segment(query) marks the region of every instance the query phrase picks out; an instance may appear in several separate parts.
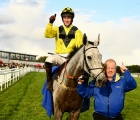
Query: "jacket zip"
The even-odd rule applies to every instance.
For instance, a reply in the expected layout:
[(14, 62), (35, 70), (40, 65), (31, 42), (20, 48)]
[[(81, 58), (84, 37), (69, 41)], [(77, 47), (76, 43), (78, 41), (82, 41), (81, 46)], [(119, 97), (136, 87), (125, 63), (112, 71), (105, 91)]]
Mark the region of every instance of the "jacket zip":
[(110, 95), (109, 96), (110, 92), (110, 82), (107, 83), (108, 93), (108, 109), (107, 107), (108, 111), (108, 119), (109, 117), (109, 113), (110, 105), (109, 107), (110, 103), (109, 105), (110, 101), (109, 97)]

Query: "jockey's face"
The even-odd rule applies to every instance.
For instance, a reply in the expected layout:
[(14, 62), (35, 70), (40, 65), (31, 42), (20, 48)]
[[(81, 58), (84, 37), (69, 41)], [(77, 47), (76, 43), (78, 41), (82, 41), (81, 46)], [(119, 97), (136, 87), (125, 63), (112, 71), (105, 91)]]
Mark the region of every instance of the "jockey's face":
[(67, 27), (71, 25), (72, 21), (72, 17), (66, 16), (65, 15), (62, 19), (65, 26)]

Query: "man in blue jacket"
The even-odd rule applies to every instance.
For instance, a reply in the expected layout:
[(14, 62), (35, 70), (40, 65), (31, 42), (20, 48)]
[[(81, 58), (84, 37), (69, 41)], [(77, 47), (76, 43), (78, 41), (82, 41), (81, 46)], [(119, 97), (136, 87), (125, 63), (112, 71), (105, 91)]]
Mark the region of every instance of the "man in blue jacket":
[(135, 79), (132, 77), (129, 71), (124, 65), (122, 62), (122, 67), (120, 67), (121, 70), (123, 74), (123, 77), (120, 78), (116, 73), (116, 66), (117, 68), (116, 62), (112, 59), (108, 59), (105, 63), (105, 72), (108, 80), (107, 81), (103, 87), (101, 88), (95, 86), (95, 80), (93, 80), (88, 84), (90, 85), (86, 86), (83, 84), (83, 80), (79, 80), (78, 83), (78, 93), (83, 97), (89, 97), (94, 96), (94, 107), (95, 113), (94, 111), (93, 116), (94, 120), (123, 120), (122, 115), (121, 117), (121, 112), (124, 106), (125, 92), (131, 91), (132, 90), (136, 88), (137, 86)]

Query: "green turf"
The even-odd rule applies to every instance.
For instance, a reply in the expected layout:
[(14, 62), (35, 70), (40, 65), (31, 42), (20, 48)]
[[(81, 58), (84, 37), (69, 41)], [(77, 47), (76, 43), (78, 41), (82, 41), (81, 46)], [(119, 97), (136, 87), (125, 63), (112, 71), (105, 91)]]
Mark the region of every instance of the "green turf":
[[(0, 92), (0, 120), (53, 120), (53, 115), (51, 119), (46, 115), (46, 111), (45, 110), (42, 106), (42, 102), (43, 96), (41, 92), (45, 79), (45, 73), (44, 73), (33, 72), (29, 73), (21, 79), (14, 84), (8, 88)], [(138, 86), (136, 89), (130, 92), (126, 93), (126, 97), (124, 111), (123, 109), (122, 113), (124, 120), (140, 120), (140, 101), (139, 103), (140, 97), (140, 93), (139, 95), (140, 88), (139, 86), (140, 82), (140, 78), (136, 78)], [(93, 106), (93, 100), (91, 97), (91, 102), (90, 109), (87, 111), (83, 113), (81, 113), (79, 120), (92, 120)], [(65, 113), (63, 117), (63, 120), (65, 120), (67, 115), (67, 113)]]

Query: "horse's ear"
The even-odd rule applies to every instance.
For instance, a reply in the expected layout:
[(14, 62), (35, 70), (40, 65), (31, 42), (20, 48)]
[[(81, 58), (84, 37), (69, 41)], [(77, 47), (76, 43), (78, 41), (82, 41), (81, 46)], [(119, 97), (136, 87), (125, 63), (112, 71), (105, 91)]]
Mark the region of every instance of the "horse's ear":
[(86, 45), (88, 43), (86, 34), (84, 32), (83, 37), (83, 45)]
[(94, 46), (98, 46), (100, 42), (100, 35), (99, 33), (98, 37), (94, 42)]

